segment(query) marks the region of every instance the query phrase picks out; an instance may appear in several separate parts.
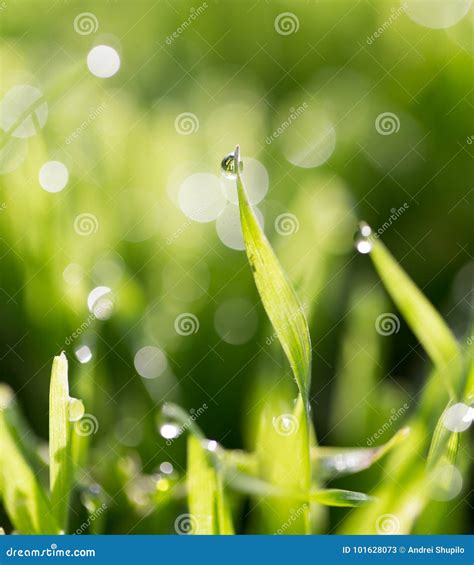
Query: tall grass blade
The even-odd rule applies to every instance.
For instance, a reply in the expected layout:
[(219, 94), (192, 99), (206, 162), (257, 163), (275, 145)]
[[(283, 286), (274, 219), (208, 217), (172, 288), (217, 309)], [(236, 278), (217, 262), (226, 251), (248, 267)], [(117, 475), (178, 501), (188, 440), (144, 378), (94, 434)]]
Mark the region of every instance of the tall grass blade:
[(219, 534), (233, 534), (233, 529), (231, 515), (224, 489), (222, 479), (214, 468), (208, 452), (204, 449), (199, 439), (192, 434), (188, 438), (187, 484), (188, 488), (189, 523), (191, 527), (191, 533), (200, 535)]
[(70, 402), (68, 376), (68, 364), (65, 354), (62, 353), (54, 358), (51, 376), (49, 407), (49, 439), (51, 503), (58, 523), (63, 531), (67, 530), (69, 502), (73, 476), (72, 451), (72, 425), (69, 419), (69, 408)]
[[(245, 244), (246, 252), (261, 299), (268, 316), (278, 336), (283, 349), (287, 357), (305, 404), (307, 403), (311, 374), (311, 344), (308, 326), (303, 308), (261, 227), (251, 206), (240, 174), (239, 167), (236, 167), (236, 178), (242, 230)], [(236, 162), (239, 162), (239, 147), (234, 154)]]
[(373, 246), (370, 255), (376, 269), (393, 300), (411, 328), (436, 366), (443, 372), (448, 387), (451, 392), (456, 391), (459, 384), (461, 370), (460, 357), (460, 350), (454, 336), (440, 315), (401, 267), (379, 239), (374, 239), (372, 243)]
[(9, 404), (14, 400), (10, 390), (2, 387), (0, 391), (0, 495), (11, 522), (18, 533), (23, 534), (59, 534), (59, 529), (48, 500), (44, 491), (26, 460), (22, 452), (19, 444), (16, 430), (12, 429), (8, 416)]

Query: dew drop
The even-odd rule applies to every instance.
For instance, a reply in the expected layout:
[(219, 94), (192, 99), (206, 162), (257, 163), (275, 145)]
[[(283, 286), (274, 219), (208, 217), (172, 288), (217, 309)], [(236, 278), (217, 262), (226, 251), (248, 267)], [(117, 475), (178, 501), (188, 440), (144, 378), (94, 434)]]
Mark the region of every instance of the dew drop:
[(170, 423), (165, 423), (160, 426), (160, 433), (163, 438), (168, 439), (172, 439), (176, 438), (180, 435), (180, 431), (179, 427), (174, 424)]
[(161, 463), (160, 467), (160, 471), (165, 474), (172, 474), (174, 470), (173, 466), (170, 462), (166, 461), (165, 461)]
[(235, 151), (230, 153), (223, 158), (221, 162), (221, 167), (222, 173), (226, 178), (231, 179), (235, 179), (237, 176), (237, 166), (240, 173), (241, 171), (242, 173), (243, 167), (238, 147)]
[(79, 420), (84, 416), (85, 410), (84, 405), (82, 401), (76, 398), (71, 397), (69, 400), (68, 411), (68, 418), (70, 422), (75, 422)]
[(218, 443), (214, 440), (205, 440), (202, 442), (203, 448), (210, 452), (214, 452), (216, 451), (218, 447)]
[(359, 229), (355, 235), (354, 242), (355, 240), (355, 246), (358, 251), (363, 254), (367, 254), (370, 253), (373, 247), (372, 235), (372, 231), (369, 225), (363, 222), (360, 222)]

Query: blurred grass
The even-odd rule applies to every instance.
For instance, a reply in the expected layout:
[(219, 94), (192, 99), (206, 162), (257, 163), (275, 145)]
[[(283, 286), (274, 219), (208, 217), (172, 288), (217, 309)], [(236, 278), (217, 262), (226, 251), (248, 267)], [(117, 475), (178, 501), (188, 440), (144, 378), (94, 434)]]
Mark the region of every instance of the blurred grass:
[[(352, 251), (352, 235), (360, 217), (377, 229), (406, 201), (409, 207), (383, 235), (384, 243), (440, 312), (461, 342), (471, 332), (468, 294), (472, 280), (472, 265), (466, 245), (473, 159), (468, 115), (471, 105), (472, 15), (446, 31), (422, 28), (403, 14), (372, 46), (365, 39), (387, 20), (396, 4), (388, 2), (254, 3), (214, 3), (170, 46), (165, 39), (189, 16), (192, 3), (71, 2), (54, 4), (17, 0), (0, 12), (0, 73), (2, 98), (15, 84), (32, 84), (43, 92), (50, 108), (47, 123), (39, 134), (24, 141), (27, 157), (17, 169), (0, 177), (0, 309), (0, 364), (3, 380), (12, 386), (29, 424), (41, 441), (46, 440), (50, 362), (64, 348), (70, 360), (83, 341), (91, 347), (94, 357), (85, 366), (71, 361), (71, 394), (85, 400), (86, 410), (99, 419), (98, 433), (82, 438), (80, 485), (86, 492), (96, 481), (115, 498), (107, 507), (106, 532), (170, 532), (177, 515), (185, 510), (181, 479), (186, 463), (184, 438), (179, 438), (169, 447), (159, 435), (159, 406), (166, 401), (179, 401), (188, 411), (208, 404), (198, 421), (205, 434), (229, 448), (254, 448), (262, 411), (270, 418), (289, 411), (295, 394), (285, 363), (254, 289), (244, 254), (223, 246), (212, 224), (191, 223), (176, 204), (180, 183), (195, 171), (219, 174), (219, 162), (237, 143), (267, 167), (270, 189), (261, 205), (266, 231), (309, 316), (314, 358), (310, 401), (320, 444), (367, 447), (367, 441), (406, 401), (415, 410), (429, 374), (427, 358), (399, 312), (386, 300), (369, 262)], [(323, 111), (336, 127), (336, 149), (326, 164), (307, 170), (290, 164), (284, 153), (299, 139), (289, 131), (269, 144), (264, 141), (304, 101), (312, 108), (300, 124)], [(219, 306), (233, 298), (244, 298), (250, 303), (241, 323), (254, 313), (258, 321), (257, 335), (241, 345), (228, 344), (217, 331), (214, 320)], [(450, 510), (449, 525), (440, 510), (427, 509), (419, 523), (419, 533), (466, 532), (469, 527), (468, 501)], [(100, 42), (113, 45), (121, 55), (120, 73), (105, 81), (92, 76), (84, 63), (89, 49)], [(155, 345), (167, 353), (168, 369), (157, 379), (142, 379), (134, 368), (133, 357), (142, 345)], [(52, 158), (66, 163), (70, 180), (65, 190), (54, 195), (41, 190), (37, 179), (40, 166)], [(109, 321), (90, 320), (86, 296), (98, 284), (111, 287), (114, 295), (114, 311)], [(428, 429), (433, 430), (448, 401), (429, 383), (421, 403)], [(366, 492), (383, 474), (378, 465), (335, 486)], [(373, 128), (378, 114), (394, 111), (402, 123), (397, 135), (382, 137)], [(387, 338), (375, 332), (376, 316), (390, 310), (400, 316), (400, 331)], [(296, 34), (282, 36), (274, 31), (274, 18), (283, 11), (297, 12), (300, 24)], [(91, 10), (100, 22), (98, 32), (83, 37), (73, 30), (74, 17)], [(199, 332), (182, 337), (173, 329), (177, 315), (189, 311), (199, 318)], [(199, 130), (187, 137), (175, 131), (176, 116), (189, 111), (199, 118)], [(74, 230), (75, 219), (82, 213), (94, 214), (98, 223), (97, 232), (83, 237)], [(288, 212), (298, 219), (298, 231), (286, 237), (275, 230), (275, 219)], [(258, 509), (245, 506), (237, 531), (252, 531)], [(75, 285), (64, 280), (63, 271), (71, 263), (81, 266)], [(320, 530), (334, 531), (342, 515), (331, 511)], [(410, 445), (427, 442), (424, 429), (415, 428)], [(163, 461), (171, 461), (175, 474), (170, 478), (158, 469)], [(413, 473), (408, 499), (416, 494), (418, 466)], [(272, 390), (277, 408), (262, 405)], [(71, 134), (86, 121), (88, 125), (68, 144)], [(84, 506), (75, 496), (72, 505), (79, 513)], [(160, 511), (148, 513), (151, 499)], [(389, 433), (404, 425), (400, 418)], [(85, 323), (79, 338), (70, 338)], [(465, 483), (462, 498), (473, 484)], [(438, 509), (450, 503), (433, 502)], [(395, 487), (390, 499), (399, 499)]]

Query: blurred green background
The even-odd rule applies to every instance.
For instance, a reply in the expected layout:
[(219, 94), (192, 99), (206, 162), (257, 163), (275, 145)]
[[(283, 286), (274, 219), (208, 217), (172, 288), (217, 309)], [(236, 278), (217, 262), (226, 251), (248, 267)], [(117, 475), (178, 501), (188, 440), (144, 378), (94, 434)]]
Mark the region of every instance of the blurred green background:
[[(39, 437), (46, 439), (49, 376), (52, 356), (65, 349), (71, 365), (71, 387), (98, 421), (85, 482), (99, 482), (116, 499), (107, 519), (107, 532), (171, 531), (179, 500), (168, 504), (159, 516), (146, 514), (147, 480), (128, 480), (137, 469), (156, 474), (162, 461), (171, 462), (178, 476), (185, 468), (184, 439), (168, 445), (160, 435), (159, 408), (164, 401), (175, 401), (190, 411), (206, 406), (198, 420), (206, 435), (231, 448), (251, 448), (255, 440), (256, 419), (267, 392), (291, 386), (289, 370), (261, 306), (245, 256), (241, 246), (232, 185), (220, 175), (220, 160), (239, 143), (244, 157), (244, 173), (264, 220), (265, 229), (308, 311), (314, 352), (312, 406), (320, 443), (366, 446), (369, 438), (405, 403), (413, 410), (428, 370), (424, 353), (400, 316), (398, 330), (387, 337), (377, 332), (376, 321), (381, 314), (397, 314), (366, 258), (353, 250), (353, 234), (361, 218), (383, 233), (381, 238), (462, 340), (469, 330), (469, 295), (473, 270), (467, 238), (472, 220), (472, 12), (469, 2), (460, 2), (436, 19), (440, 8), (436, 2), (331, 2), (209, 1), (205, 2), (39, 1), (5, 0), (0, 9), (1, 128), (0, 135), (0, 377), (14, 388), (27, 419)], [(97, 65), (106, 72), (119, 56), (121, 68), (107, 79), (93, 75), (92, 47), (110, 45), (115, 53), (99, 51)], [(466, 501), (454, 519), (445, 522), (440, 533), (467, 531)], [(63, 162), (68, 172), (67, 185), (53, 193), (64, 169), (40, 169), (49, 161)], [(365, 474), (348, 485), (356, 490), (372, 484), (372, 477)], [(401, 419), (380, 441), (385, 441), (403, 424)]]

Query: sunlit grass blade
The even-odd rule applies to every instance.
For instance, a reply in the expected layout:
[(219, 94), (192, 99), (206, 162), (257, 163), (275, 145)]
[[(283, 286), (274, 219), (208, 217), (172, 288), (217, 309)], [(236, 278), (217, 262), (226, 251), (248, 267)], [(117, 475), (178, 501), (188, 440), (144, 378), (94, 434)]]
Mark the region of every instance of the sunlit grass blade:
[[(236, 170), (236, 178), (242, 230), (248, 259), (253, 272), (254, 279), (266, 312), (278, 336), (283, 349), (288, 359), (305, 404), (307, 403), (311, 374), (311, 344), (308, 326), (303, 308), (261, 227), (251, 206), (237, 165)], [(239, 163), (239, 148), (237, 148), (233, 158)]]
[[(72, 406), (71, 399), (69, 395), (68, 364), (65, 354), (54, 357), (50, 386), (49, 413), (49, 438), (50, 472), (51, 503), (58, 523), (63, 530), (67, 530), (69, 502), (73, 480), (74, 468), (72, 458), (72, 424), (71, 419), (75, 419), (75, 415), (71, 418), (70, 410)], [(79, 411), (78, 417), (82, 416)]]
[(202, 447), (201, 440), (191, 434), (188, 438), (187, 480), (188, 492), (188, 504), (190, 513), (189, 522), (192, 529), (191, 533), (202, 535), (213, 534), (233, 534), (233, 529), (230, 509), (227, 501), (222, 479), (217, 473), (210, 459), (210, 454)]
[(21, 450), (16, 432), (12, 429), (7, 416), (8, 406), (12, 399), (11, 390), (3, 388), (0, 395), (0, 497), (14, 527), (19, 534), (59, 534), (59, 529), (46, 495), (31, 468), (25, 459)]
[[(456, 391), (460, 378), (460, 350), (455, 338), (450, 330), (440, 315), (390, 253), (379, 239), (373, 238), (369, 240), (372, 247), (370, 255), (376, 269), (390, 295), (412, 330), (417, 337), (432, 360), (444, 374), (450, 392)], [(445, 370), (449, 368), (449, 379)]]
[(318, 471), (320, 477), (324, 479), (331, 479), (342, 476), (357, 473), (369, 468), (392, 450), (404, 440), (410, 432), (410, 428), (406, 427), (400, 430), (386, 443), (380, 446), (373, 448), (352, 448), (322, 447), (316, 446), (311, 449), (311, 457)]
[(374, 500), (369, 495), (359, 492), (337, 489), (322, 489), (320, 490), (312, 491), (310, 494), (310, 500), (326, 506), (347, 507), (356, 507)]

